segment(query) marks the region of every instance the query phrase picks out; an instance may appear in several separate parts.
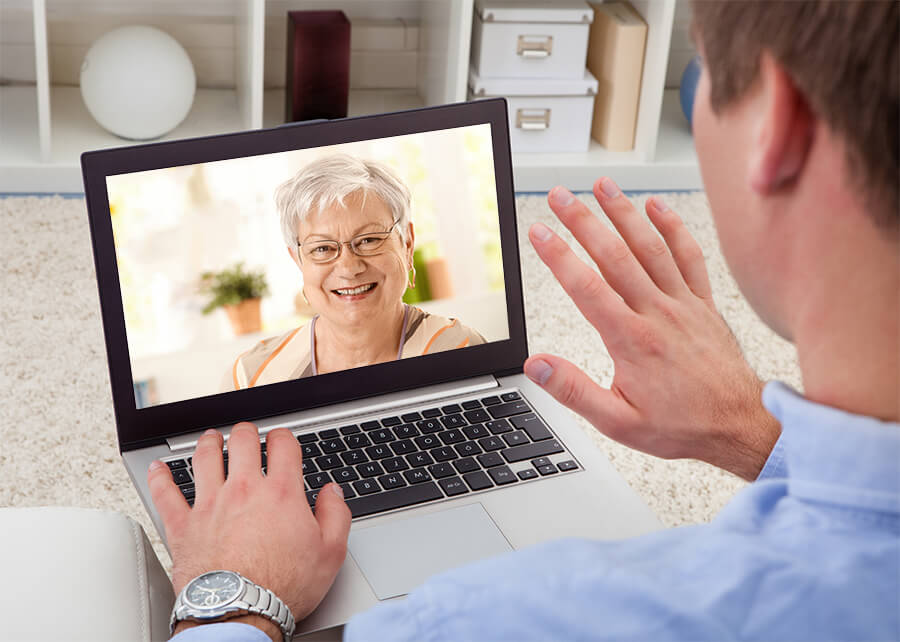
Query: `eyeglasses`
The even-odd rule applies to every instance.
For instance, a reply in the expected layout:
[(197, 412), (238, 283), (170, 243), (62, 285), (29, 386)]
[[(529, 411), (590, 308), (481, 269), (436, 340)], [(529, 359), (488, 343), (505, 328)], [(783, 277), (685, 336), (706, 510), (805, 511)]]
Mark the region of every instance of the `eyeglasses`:
[(399, 222), (398, 218), (386, 232), (368, 232), (358, 235), (347, 241), (340, 241), (324, 239), (318, 239), (304, 243), (297, 243), (298, 254), (317, 264), (323, 264), (332, 262), (339, 258), (343, 245), (349, 245), (353, 253), (358, 256), (371, 256), (379, 254), (382, 250), (385, 243)]

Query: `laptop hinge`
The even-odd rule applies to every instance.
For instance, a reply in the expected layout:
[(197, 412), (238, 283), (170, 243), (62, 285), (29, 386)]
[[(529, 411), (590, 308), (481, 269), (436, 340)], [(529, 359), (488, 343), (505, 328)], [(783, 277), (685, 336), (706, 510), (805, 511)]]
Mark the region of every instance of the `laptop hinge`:
[[(321, 426), (332, 423), (353, 423), (353, 418), (377, 413), (394, 412), (400, 413), (404, 408), (416, 407), (443, 399), (484, 391), (498, 387), (499, 383), (492, 375), (471, 378), (464, 383), (453, 382), (424, 387), (412, 394), (409, 390), (380, 396), (374, 399), (367, 399), (339, 404), (339, 409), (329, 411), (326, 407), (260, 419), (256, 423), (262, 436), (274, 428), (285, 427), (296, 430), (312, 426)], [(193, 450), (205, 429), (169, 438), (167, 443), (171, 451)], [(227, 440), (230, 433), (231, 426), (219, 428)]]

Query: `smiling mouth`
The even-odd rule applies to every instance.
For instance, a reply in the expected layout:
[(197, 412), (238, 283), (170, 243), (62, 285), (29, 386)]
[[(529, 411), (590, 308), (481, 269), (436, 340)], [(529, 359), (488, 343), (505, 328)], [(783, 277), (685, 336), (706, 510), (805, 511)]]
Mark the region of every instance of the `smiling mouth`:
[(357, 287), (351, 288), (336, 289), (331, 291), (341, 296), (350, 296), (363, 294), (377, 287), (375, 283), (369, 283)]

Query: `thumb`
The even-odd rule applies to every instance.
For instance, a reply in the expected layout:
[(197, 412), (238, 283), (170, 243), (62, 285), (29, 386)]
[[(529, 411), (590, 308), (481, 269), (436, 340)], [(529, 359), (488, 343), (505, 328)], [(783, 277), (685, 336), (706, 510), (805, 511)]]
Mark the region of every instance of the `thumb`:
[(315, 514), (326, 548), (335, 555), (338, 566), (344, 561), (352, 516), (349, 508), (346, 504), (343, 497), (343, 491), (337, 483), (330, 483), (321, 489), (316, 500)]
[(524, 371), (527, 376), (562, 404), (582, 416), (601, 432), (618, 441), (628, 425), (637, 419), (637, 411), (625, 400), (611, 391), (600, 386), (578, 367), (563, 358), (547, 354), (538, 354), (530, 357), (524, 364)]

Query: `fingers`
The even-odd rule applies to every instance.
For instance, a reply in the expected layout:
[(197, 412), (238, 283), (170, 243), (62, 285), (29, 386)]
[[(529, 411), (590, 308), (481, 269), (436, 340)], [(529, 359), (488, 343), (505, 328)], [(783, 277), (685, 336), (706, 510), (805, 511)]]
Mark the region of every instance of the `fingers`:
[[(627, 244), (614, 232), (606, 227), (589, 208), (563, 187), (555, 187), (548, 196), (550, 206), (560, 220), (573, 234), (597, 265), (606, 281), (625, 301), (634, 311), (640, 311), (659, 291), (630, 250)], [(622, 195), (616, 198), (628, 199)], [(610, 196), (607, 201), (613, 200)]]
[(712, 295), (708, 273), (702, 251), (698, 243), (685, 227), (681, 218), (658, 197), (653, 197), (647, 201), (646, 210), (651, 221), (662, 235), (685, 282), (692, 292), (699, 297), (706, 299), (711, 299)]
[(601, 178), (594, 183), (593, 192), (604, 212), (618, 231), (640, 264), (659, 289), (673, 296), (685, 290), (685, 282), (665, 242), (646, 222), (629, 199), (622, 193), (610, 178)]
[(597, 272), (576, 256), (566, 242), (544, 225), (537, 222), (529, 231), (529, 237), (541, 260), (545, 263), (585, 317), (601, 334), (605, 341), (616, 343), (628, 321), (634, 314)]
[(302, 456), (301, 449), (297, 440), (287, 428), (279, 428), (269, 432), (266, 437), (267, 447), (267, 479), (280, 479), (291, 482), (301, 483), (302, 471)]
[(323, 541), (327, 549), (334, 554), (336, 562), (343, 562), (346, 552), (346, 546), (352, 518), (351, 511), (344, 501), (343, 493), (338, 484), (330, 483), (321, 489), (316, 500), (315, 515), (318, 522)]
[(243, 422), (234, 426), (230, 434), (228, 443), (229, 461), (229, 479), (238, 476), (252, 478), (261, 478), (261, 452), (258, 431), (254, 424), (247, 422)]
[(195, 506), (204, 505), (210, 498), (214, 497), (223, 484), (225, 478), (224, 473), (222, 451), (224, 438), (218, 430), (210, 429), (199, 438), (196, 450), (193, 456), (193, 472), (196, 493)]
[(530, 357), (524, 364), (525, 374), (562, 404), (581, 415), (600, 431), (617, 440), (625, 442), (627, 438), (628, 426), (634, 425), (640, 419), (637, 410), (624, 398), (598, 385), (586, 373), (570, 362), (562, 358), (547, 354), (538, 354)]
[(162, 520), (168, 536), (186, 518), (191, 508), (175, 484), (168, 466), (157, 460), (151, 463), (148, 473), (148, 485), (153, 503), (157, 510)]

